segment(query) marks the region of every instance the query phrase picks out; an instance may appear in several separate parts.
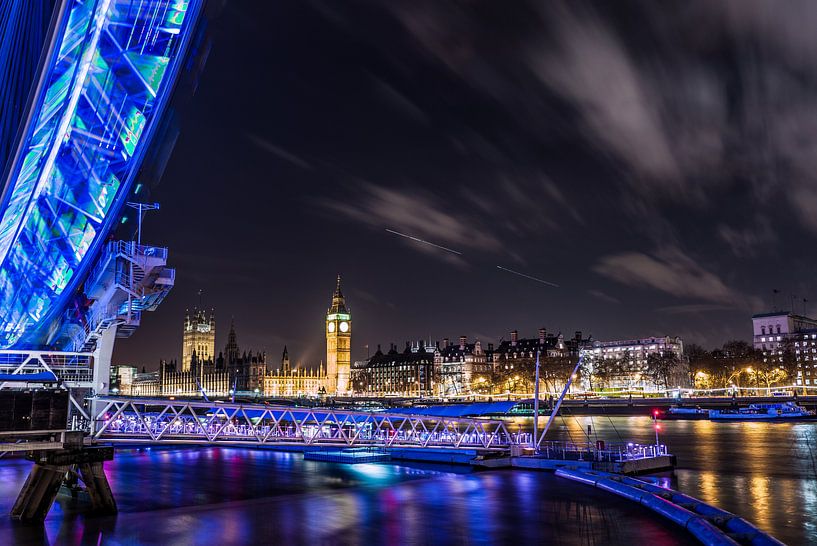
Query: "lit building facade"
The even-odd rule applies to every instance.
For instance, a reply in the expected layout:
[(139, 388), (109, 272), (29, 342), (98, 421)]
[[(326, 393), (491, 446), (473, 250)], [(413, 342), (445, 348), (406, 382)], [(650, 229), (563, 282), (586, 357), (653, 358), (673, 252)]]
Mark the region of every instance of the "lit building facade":
[(139, 397), (156, 397), (161, 395), (161, 385), (160, 372), (143, 372), (134, 374), (133, 382), (131, 388), (130, 396)]
[(320, 365), (317, 371), (310, 369), (300, 368), (292, 369), (291, 364), (286, 346), (285, 345), (280, 367), (267, 373), (263, 378), (263, 394), (267, 397), (291, 397), (314, 396), (326, 393), (327, 376), (324, 366)]
[(348, 393), (351, 364), (351, 346), (352, 324), (351, 314), (341, 290), (341, 281), (338, 275), (336, 288), (333, 295), (331, 304), (327, 312), (325, 324), (326, 340), (326, 371), (327, 375), (326, 390), (327, 395), (343, 395)]
[(240, 351), (234, 324), (231, 324), (227, 345), (215, 358), (215, 313), (194, 308), (192, 313), (186, 313), (183, 330), (182, 363), (176, 361), (162, 362), (156, 376), (156, 387), (141, 385), (139, 392), (153, 392), (157, 395), (168, 396), (199, 397), (202, 393), (214, 397), (226, 397), (234, 394), (279, 397), (317, 396), (325, 394), (341, 396), (350, 393), (351, 345), (351, 315), (344, 298), (339, 277), (326, 318), (326, 338), (327, 366), (321, 364), (317, 370), (299, 366), (293, 369), (285, 346), (280, 367), (272, 371), (268, 370), (265, 352)]
[[(537, 337), (527, 338), (520, 338), (517, 330), (510, 331), (509, 339), (501, 341), (495, 349), (489, 344), (489, 358), (493, 363), (495, 376), (504, 377), (504, 381), (495, 386), (495, 392), (517, 391), (521, 388), (530, 393), (533, 389), (533, 380), (528, 381), (529, 370), (535, 369), (535, 361), (538, 353), (540, 357), (540, 392), (558, 392), (562, 390), (567, 381), (570, 367), (575, 364), (582, 350), (592, 344), (592, 337), (584, 338), (581, 331), (576, 331), (572, 337), (566, 339), (562, 333), (548, 332), (546, 328), (539, 328)], [(520, 386), (514, 379), (514, 370), (524, 370), (525, 378)]]
[[(650, 375), (648, 365), (649, 355), (674, 355), (677, 360), (676, 366), (668, 375), (666, 388), (686, 387), (690, 384), (688, 363), (685, 358), (682, 339), (678, 337), (665, 336), (628, 340), (604, 341), (595, 341), (580, 350), (583, 360), (581, 383), (585, 390), (592, 390), (602, 387), (612, 389), (635, 390), (654, 390), (662, 387)], [(614, 363), (602, 373), (601, 370), (607, 363)]]
[(412, 344), (407, 341), (405, 351), (399, 352), (393, 344), (387, 353), (383, 353), (379, 346), (373, 356), (366, 360), (355, 362), (351, 370), (351, 387), (355, 395), (368, 396), (388, 396), (421, 397), (433, 395), (433, 377), (435, 357), (435, 348), (422, 342)]
[(441, 396), (467, 396), (472, 394), (473, 379), (479, 374), (490, 374), (493, 369), (493, 362), (491, 354), (483, 350), (480, 339), (468, 344), (467, 336), (460, 336), (458, 344), (450, 343), (449, 338), (444, 338), (442, 342), (436, 349), (434, 353), (434, 374), (437, 394)]
[(189, 362), (180, 366), (174, 361), (159, 363), (160, 392), (161, 396), (200, 396), (203, 391), (207, 396), (226, 397), (238, 392), (248, 392), (260, 395), (264, 385), (263, 379), (267, 372), (265, 353), (241, 352), (238, 345), (234, 324), (231, 325), (225, 350), (213, 359), (215, 339), (215, 320), (213, 311), (209, 314), (194, 309), (193, 315), (188, 314), (185, 319), (183, 334), (183, 355), (189, 355)]
[(492, 359), (498, 367), (505, 362), (512, 362), (516, 360), (534, 358), (539, 352), (543, 358), (557, 358), (561, 357), (578, 358), (582, 349), (592, 345), (592, 338), (583, 338), (581, 331), (576, 331), (573, 337), (566, 339), (562, 333), (556, 333), (548, 332), (546, 328), (539, 328), (537, 338), (520, 338), (517, 330), (511, 331), (509, 340), (502, 340), (495, 349), (491, 346)]
[(790, 352), (796, 363), (796, 377), (792, 379), (796, 385), (809, 387), (817, 385), (817, 320), (805, 316), (787, 312), (773, 312), (753, 315), (753, 347), (763, 352), (764, 359), (776, 360), (782, 366), (786, 352)]
[(210, 310), (209, 316), (206, 311), (194, 308), (192, 314), (186, 311), (184, 322), (181, 371), (185, 372), (190, 371), (194, 358), (200, 362), (215, 361), (215, 338), (216, 332), (214, 310)]

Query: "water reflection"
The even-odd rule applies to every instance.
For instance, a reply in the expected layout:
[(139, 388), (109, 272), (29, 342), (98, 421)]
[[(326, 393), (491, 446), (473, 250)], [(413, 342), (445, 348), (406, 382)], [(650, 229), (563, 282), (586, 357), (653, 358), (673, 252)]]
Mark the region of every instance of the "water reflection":
[[(301, 455), (268, 451), (213, 448), (189, 449), (122, 450), (107, 468), (121, 511), (116, 517), (84, 517), (72, 501), (60, 500), (42, 528), (13, 526), (7, 519), (0, 519), (0, 543), (29, 544), (271, 544), (313, 544), (317, 543), (366, 544), (418, 544), (548, 542), (567, 544), (684, 543), (689, 536), (635, 504), (612, 501), (606, 494), (544, 473), (512, 471), (471, 473), (469, 468), (372, 464), (348, 466), (302, 460)], [(0, 467), (0, 510), (7, 513), (28, 469), (28, 462), (8, 459)]]
[[(660, 441), (667, 444), (678, 459), (679, 466), (674, 477), (674, 486), (686, 493), (740, 515), (787, 543), (794, 544), (817, 544), (817, 428), (812, 422), (794, 423), (756, 423), (751, 422), (717, 423), (706, 420), (692, 421), (667, 421), (661, 423)], [(588, 441), (604, 440), (608, 442), (631, 441), (646, 443), (655, 442), (652, 420), (647, 416), (592, 417), (592, 433), (587, 436), (586, 417), (566, 417), (558, 419), (548, 434), (547, 440)], [(516, 418), (513, 425), (530, 431), (532, 419), (525, 421)]]

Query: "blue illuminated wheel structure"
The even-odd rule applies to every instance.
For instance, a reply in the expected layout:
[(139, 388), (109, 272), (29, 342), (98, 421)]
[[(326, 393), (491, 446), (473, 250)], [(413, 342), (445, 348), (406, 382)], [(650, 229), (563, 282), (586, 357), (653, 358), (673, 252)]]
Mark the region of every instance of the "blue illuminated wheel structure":
[[(30, 101), (7, 165), (0, 203), (0, 348), (28, 346), (47, 343), (49, 326), (63, 313), (72, 295), (76, 294), (126, 200), (144, 154), (169, 98), (202, 7), (203, 0), (64, 0), (58, 4), (35, 77)], [(32, 0), (10, 0), (24, 3)]]

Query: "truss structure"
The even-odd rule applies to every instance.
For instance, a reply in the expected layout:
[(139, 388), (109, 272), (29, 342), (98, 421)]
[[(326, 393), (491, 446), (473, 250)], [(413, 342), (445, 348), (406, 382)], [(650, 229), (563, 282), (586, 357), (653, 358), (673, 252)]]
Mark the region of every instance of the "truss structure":
[(504, 450), (517, 442), (517, 437), (509, 432), (504, 422), (499, 420), (451, 418), (398, 414), (361, 412), (321, 408), (301, 408), (282, 406), (109, 397), (97, 397), (93, 437), (110, 441), (165, 443), (182, 443), (268, 445), (376, 446), (390, 448), (436, 448)]

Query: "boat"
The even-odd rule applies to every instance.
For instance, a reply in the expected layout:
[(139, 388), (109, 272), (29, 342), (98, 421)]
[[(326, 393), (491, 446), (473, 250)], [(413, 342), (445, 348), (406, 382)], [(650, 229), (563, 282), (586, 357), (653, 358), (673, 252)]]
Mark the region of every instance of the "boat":
[(793, 420), (801, 420), (814, 419), (815, 415), (814, 411), (810, 411), (800, 406), (793, 402), (787, 402), (783, 403), (765, 403), (751, 404), (745, 408), (722, 410), (709, 410), (709, 419), (715, 421), (770, 421)]
[(709, 410), (703, 409), (699, 406), (692, 407), (678, 406), (671, 406), (666, 412), (657, 412), (656, 417), (663, 420), (684, 420), (709, 419)]

